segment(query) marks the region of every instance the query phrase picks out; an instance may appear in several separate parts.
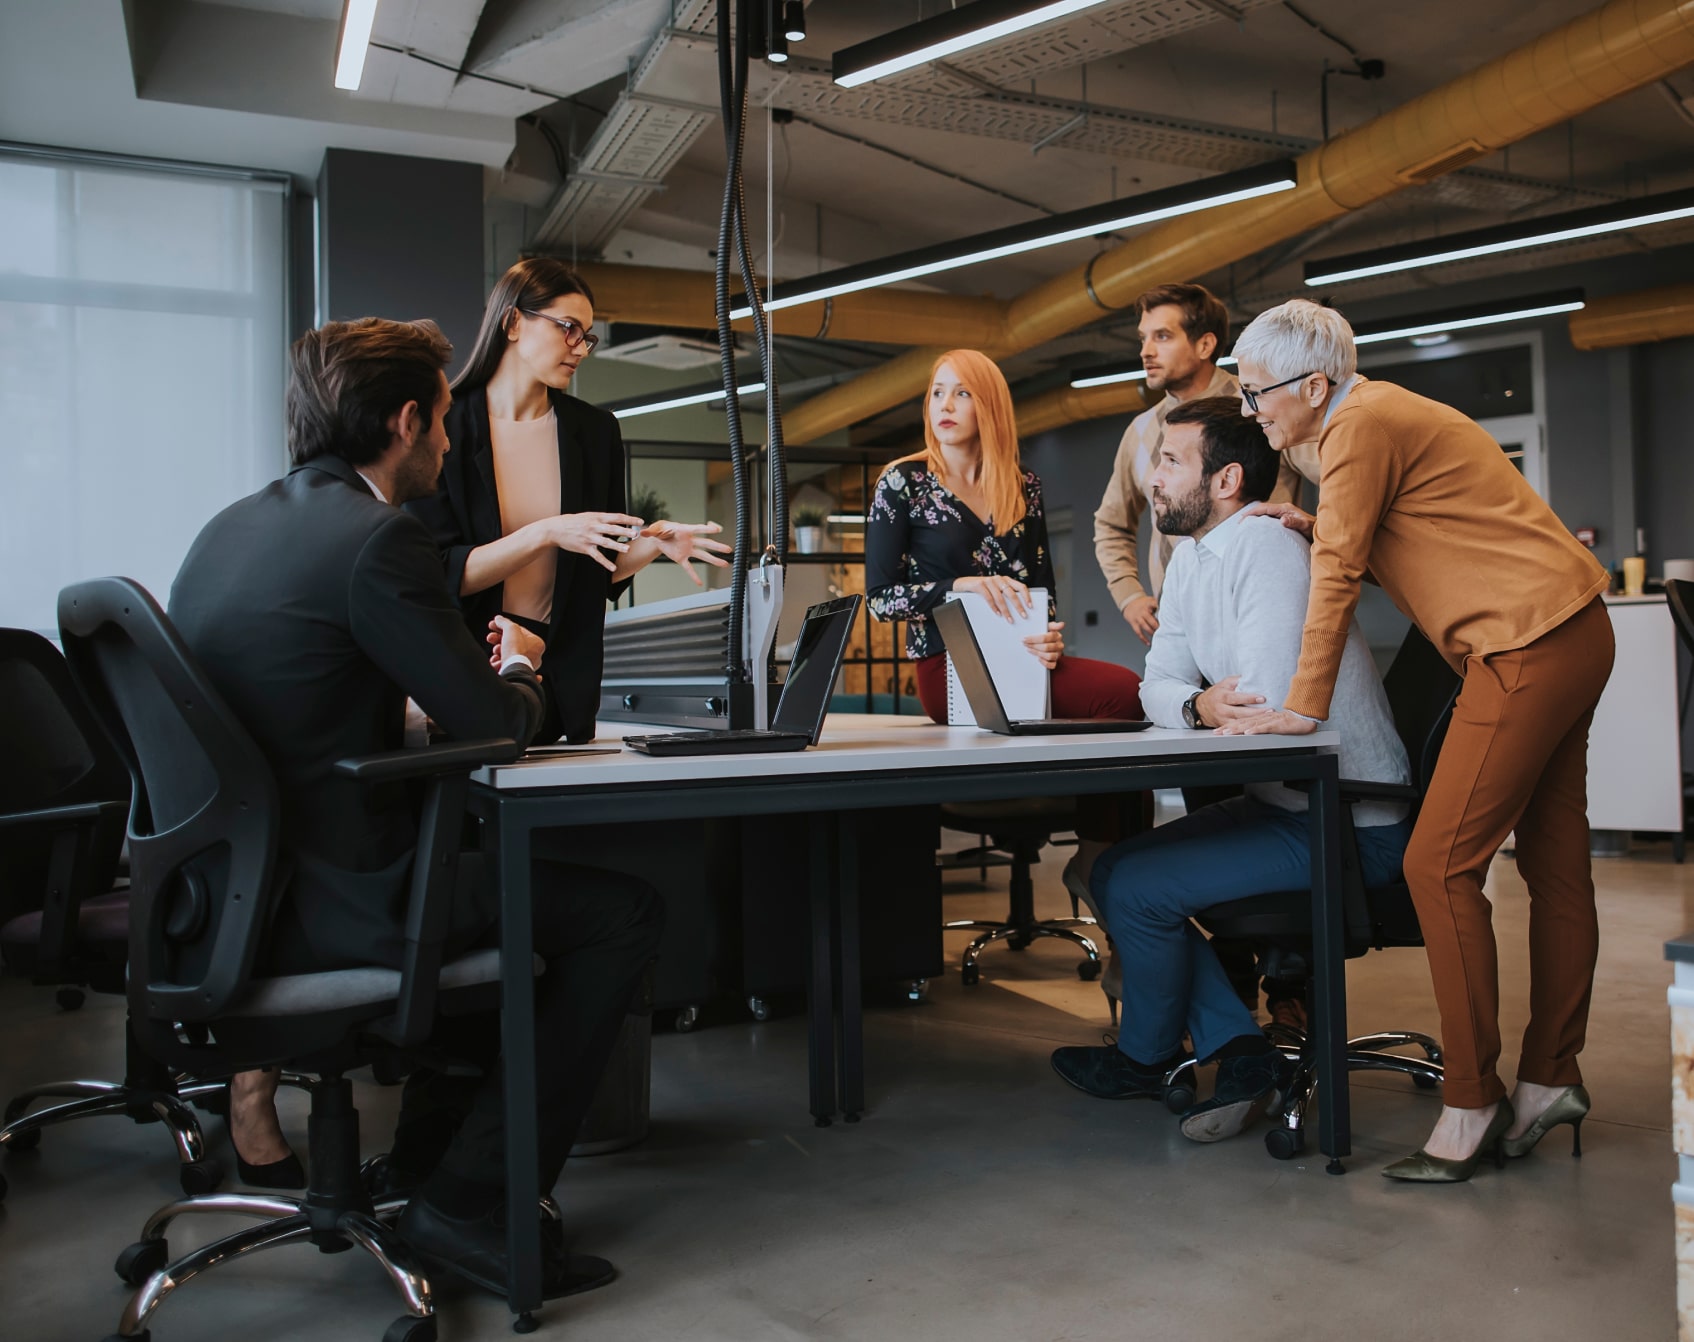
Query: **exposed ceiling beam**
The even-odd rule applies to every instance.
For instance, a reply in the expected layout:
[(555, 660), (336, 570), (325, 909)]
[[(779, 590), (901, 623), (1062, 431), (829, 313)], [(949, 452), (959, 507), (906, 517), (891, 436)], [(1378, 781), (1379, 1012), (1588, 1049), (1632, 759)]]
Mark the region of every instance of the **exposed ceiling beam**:
[[(1428, 181), (1627, 92), (1646, 86), (1694, 61), (1694, 0), (1613, 0), (1603, 6), (1302, 156), (1298, 189), (1212, 211), (1202, 221), (1180, 220), (1161, 225), (1071, 271), (1026, 292), (1010, 305), (1007, 338), (988, 351), (1001, 356), (1029, 349), (1097, 319), (1104, 310), (1121, 309), (1151, 283), (1203, 275), (1399, 191)], [(933, 355), (914, 350), (855, 380), (802, 404), (784, 416), (786, 437), (793, 443), (806, 443), (920, 394)]]

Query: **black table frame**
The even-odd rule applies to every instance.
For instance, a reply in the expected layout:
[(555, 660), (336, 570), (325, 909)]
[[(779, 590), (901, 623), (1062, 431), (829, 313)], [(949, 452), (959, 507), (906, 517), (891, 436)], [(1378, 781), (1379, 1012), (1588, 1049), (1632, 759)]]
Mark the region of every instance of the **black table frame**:
[[(810, 818), (809, 1094), (811, 1111), (818, 1126), (828, 1126), (838, 1108), (853, 1123), (865, 1109), (855, 811), (880, 807), (1310, 780), (1314, 966), (1313, 1026), (1320, 1091), (1319, 1145), (1335, 1174), (1350, 1151), (1350, 1104), (1346, 1058), (1345, 962), (1338, 756), (1331, 751), (1296, 746), (1278, 751), (1179, 752), (1104, 760), (1021, 761), (986, 754), (980, 765), (935, 767), (520, 789), (472, 783), (468, 809), (488, 826), (485, 839), (501, 892), (503, 965), (529, 965), (533, 954), (531, 867), (533, 831), (641, 819), (649, 821), (806, 813)], [(538, 1152), (533, 984), (530, 975), (503, 974), (502, 1003), (510, 1307), (518, 1333), (537, 1327), (532, 1312), (542, 1304)]]

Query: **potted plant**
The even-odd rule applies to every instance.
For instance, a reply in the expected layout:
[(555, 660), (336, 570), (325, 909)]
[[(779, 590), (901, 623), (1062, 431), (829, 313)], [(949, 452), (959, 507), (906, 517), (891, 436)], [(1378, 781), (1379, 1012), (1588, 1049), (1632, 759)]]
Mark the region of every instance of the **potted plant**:
[(634, 489), (628, 502), (628, 512), (649, 524), (659, 521), (670, 520), (668, 505), (651, 486), (639, 486)]
[(813, 506), (803, 506), (796, 509), (793, 514), (796, 548), (799, 553), (816, 553), (824, 548), (824, 533), (827, 515), (824, 509)]

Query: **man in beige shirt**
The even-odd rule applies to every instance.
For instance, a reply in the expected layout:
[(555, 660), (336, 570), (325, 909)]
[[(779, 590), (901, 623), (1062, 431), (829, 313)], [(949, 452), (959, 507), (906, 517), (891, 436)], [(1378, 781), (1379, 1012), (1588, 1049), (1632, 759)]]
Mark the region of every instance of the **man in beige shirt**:
[[(1174, 541), (1160, 533), (1148, 506), (1146, 481), (1155, 468), (1168, 414), (1178, 404), (1201, 397), (1239, 397), (1238, 379), (1217, 367), (1217, 357), (1229, 337), (1227, 309), (1217, 297), (1200, 285), (1175, 283), (1149, 289), (1137, 299), (1142, 361), (1148, 390), (1165, 394), (1161, 401), (1132, 419), (1120, 443), (1110, 479), (1096, 513), (1094, 538), (1097, 560), (1123, 618), (1145, 644), (1157, 629), (1158, 595)], [(1302, 476), (1314, 482), (1319, 478), (1316, 455), (1311, 446), (1286, 454), (1272, 502), (1299, 501)], [(1137, 553), (1138, 528), (1144, 521), (1152, 530), (1146, 583), (1142, 582)]]

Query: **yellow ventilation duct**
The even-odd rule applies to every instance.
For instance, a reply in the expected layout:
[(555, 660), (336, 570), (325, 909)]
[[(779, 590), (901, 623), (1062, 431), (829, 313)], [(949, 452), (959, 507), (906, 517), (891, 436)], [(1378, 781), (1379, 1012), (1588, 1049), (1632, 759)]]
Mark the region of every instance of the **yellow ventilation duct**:
[[(1206, 274), (1401, 189), (1426, 181), (1694, 63), (1694, 0), (1615, 0), (1302, 156), (1296, 189), (1165, 223), (1018, 297), (1009, 307), (1004, 339), (983, 348), (999, 357), (1031, 348), (1090, 323), (1106, 310), (1123, 308), (1152, 284)], [(919, 395), (934, 352), (916, 349), (800, 405), (784, 415), (785, 435), (791, 443), (806, 443)]]
[(1694, 335), (1694, 284), (1683, 284), (1589, 300), (1584, 310), (1570, 314), (1569, 329), (1572, 345), (1581, 350), (1598, 350)]
[(1035, 435), (1066, 424), (1093, 419), (1138, 414), (1157, 398), (1147, 397), (1143, 383), (1120, 383), (1080, 389), (1065, 386), (1037, 395), (1019, 403), (1016, 408), (1016, 424), (1020, 441), (1026, 443)]
[[(882, 343), (980, 348), (1004, 341), (1006, 304), (993, 298), (878, 288), (770, 313), (776, 334)], [(714, 281), (710, 273), (677, 269), (606, 264), (584, 264), (577, 267), (595, 294), (595, 314), (598, 319), (707, 329), (715, 327)], [(737, 330), (751, 332), (751, 318), (734, 323)]]

